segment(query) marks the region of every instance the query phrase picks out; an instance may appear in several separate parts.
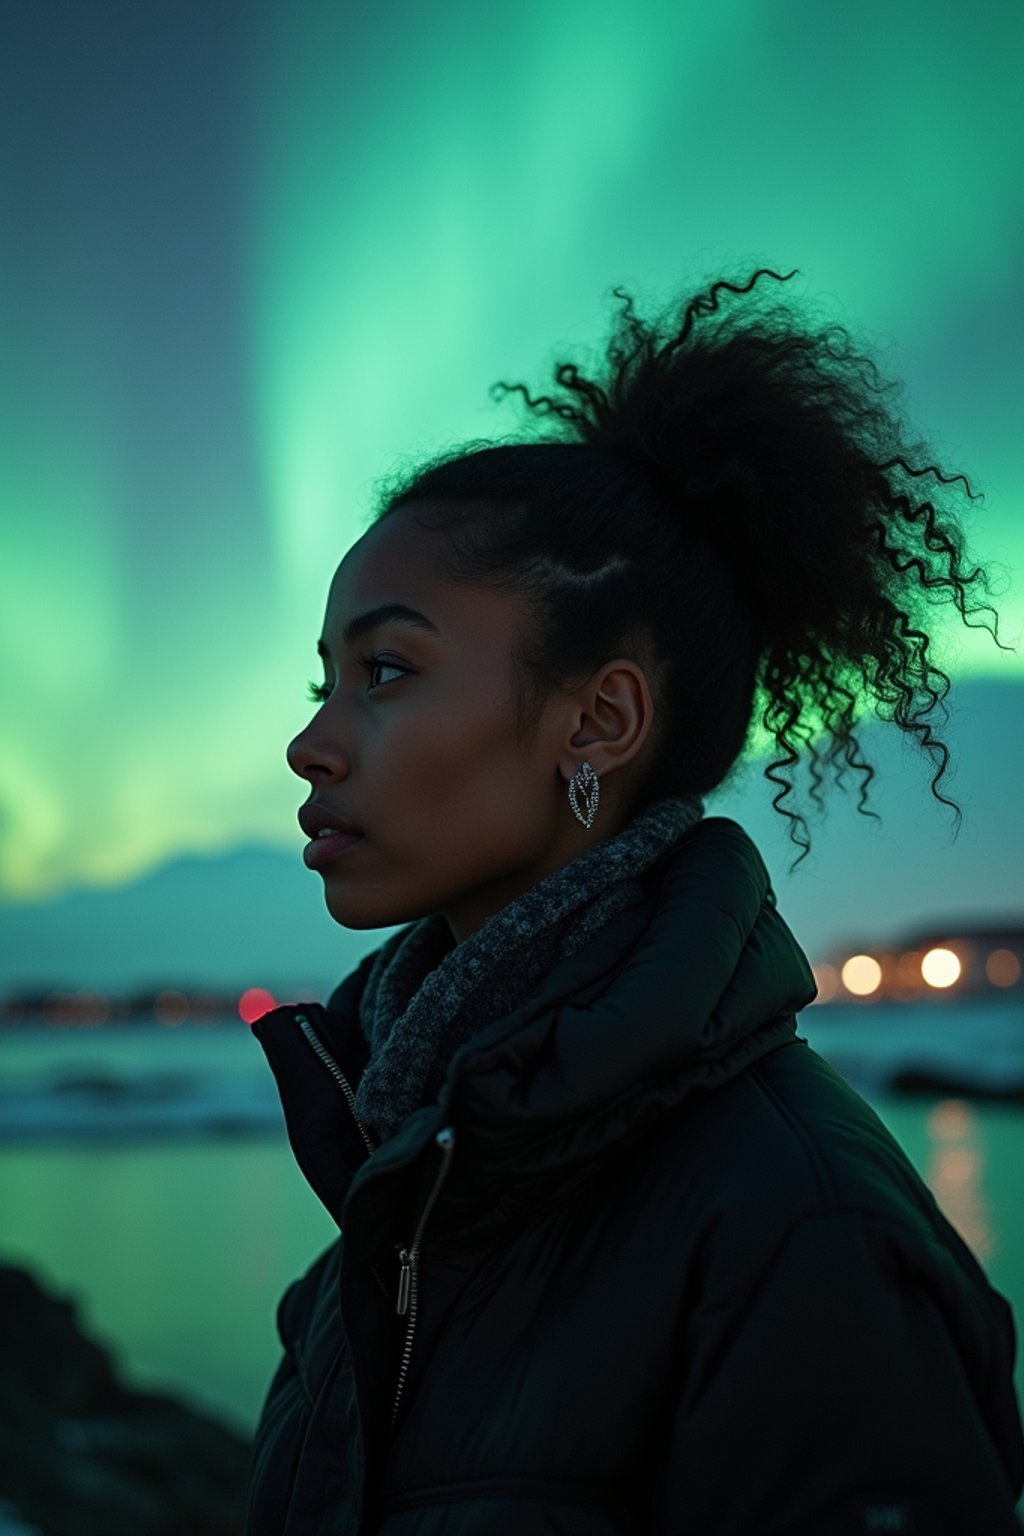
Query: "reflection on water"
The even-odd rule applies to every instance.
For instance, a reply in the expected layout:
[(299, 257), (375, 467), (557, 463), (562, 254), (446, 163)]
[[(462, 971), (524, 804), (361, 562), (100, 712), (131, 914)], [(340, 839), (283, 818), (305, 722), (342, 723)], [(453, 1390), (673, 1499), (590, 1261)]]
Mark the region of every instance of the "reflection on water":
[(931, 1145), (929, 1161), (922, 1174), (944, 1213), (979, 1261), (985, 1266), (997, 1254), (998, 1242), (984, 1185), (985, 1167), (973, 1110), (966, 1100), (952, 1099), (940, 1101), (929, 1110), (925, 1122)]
[[(338, 1234), (333, 1222), (304, 1179), (287, 1142), (276, 1087), (259, 1045), (237, 1021), (232, 1028), (201, 1030), (96, 1030), (90, 1040), (59, 1032), (4, 1040), (0, 1052), (0, 1094), (25, 1095), (53, 1082), (90, 1075), (111, 1085), (100, 1104), (88, 1106), (92, 1119), (133, 1099), (138, 1112), (162, 1116), (163, 1132), (135, 1139), (0, 1141), (0, 1261), (28, 1265), (48, 1287), (75, 1298), (83, 1325), (111, 1345), (135, 1386), (174, 1390), (231, 1418), (243, 1431), (252, 1427), (280, 1351), (275, 1325), (275, 1307), (284, 1290)], [(903, 1149), (994, 1285), (1010, 1302), (1019, 1326), (1024, 1313), (1024, 1214), (1019, 1172), (1024, 1163), (1024, 1111), (1020, 1106), (946, 1094), (903, 1096), (863, 1093)], [(263, 1115), (265, 1128), (211, 1137), (197, 1126), (184, 1135), (184, 1108), (173, 1124), (167, 1082), (160, 1102), (126, 1089), (187, 1068), (206, 1086), (190, 1098), (196, 1114), (216, 1094), (223, 1113), (230, 1096), (252, 1125)], [(811, 1044), (828, 1057), (825, 1030)], [(1018, 1350), (1017, 1387), (1024, 1385), (1024, 1360)]]

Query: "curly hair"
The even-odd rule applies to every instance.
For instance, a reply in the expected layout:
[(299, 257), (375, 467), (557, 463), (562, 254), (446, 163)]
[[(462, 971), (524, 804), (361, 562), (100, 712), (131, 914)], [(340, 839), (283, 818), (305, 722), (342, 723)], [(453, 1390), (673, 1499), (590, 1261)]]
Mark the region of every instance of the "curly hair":
[(795, 323), (789, 309), (754, 298), (720, 311), (718, 294), (749, 295), (761, 276), (790, 280), (762, 267), (742, 286), (722, 280), (645, 326), (622, 287), (611, 291), (625, 303), (599, 377), (589, 380), (572, 361), (554, 367), (563, 398), (532, 397), (524, 385), (494, 384), (490, 393), (520, 391), (529, 407), (562, 423), (528, 440), (464, 444), (376, 482), (373, 522), (413, 502), (420, 526), (447, 530), (442, 566), (449, 580), (519, 593), (529, 619), (513, 646), (512, 669), (517, 731), (530, 738), (553, 691), (571, 692), (613, 655), (630, 655), (646, 670), (654, 707), (648, 761), (632, 790), (629, 815), (665, 796), (707, 794), (734, 779), (758, 719), (780, 750), (763, 775), (782, 787), (773, 799), (803, 851), (789, 872), (811, 851), (804, 817), (779, 804), (794, 788), (780, 772), (798, 763), (800, 741), (810, 748), (813, 799), (821, 810), (822, 766), (834, 765), (840, 785), (847, 765), (864, 775), (858, 807), (866, 815), (867, 786), (876, 772), (861, 756), (853, 725), (865, 692), (939, 762), (931, 790), (962, 819), (960, 808), (936, 789), (950, 755), (923, 717), (949, 693), (950, 677), (929, 661), (925, 608), (948, 588), (967, 627), (966, 587), (988, 573), (962, 570), (964, 534), (952, 511), (914, 498), (914, 482), (931, 473), (943, 487), (968, 480), (913, 461), (932, 450), (908, 441), (900, 413), (879, 397), (903, 386), (883, 380), (873, 360), (856, 352), (844, 326)]

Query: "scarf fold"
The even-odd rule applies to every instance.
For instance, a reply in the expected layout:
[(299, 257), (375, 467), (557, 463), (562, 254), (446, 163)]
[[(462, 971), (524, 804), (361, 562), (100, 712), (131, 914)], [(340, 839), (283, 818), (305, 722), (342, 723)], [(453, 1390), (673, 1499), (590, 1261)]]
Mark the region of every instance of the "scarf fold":
[(639, 902), (645, 890), (641, 879), (704, 814), (704, 802), (695, 796), (664, 798), (640, 812), (617, 833), (575, 858), (492, 915), (475, 932), (456, 945), (444, 914), (433, 913), (391, 935), (376, 953), (359, 1003), (359, 1026), (372, 1049), (355, 1096), (357, 1115), (384, 1139), (394, 1134), (412, 1111), (436, 1098), (453, 1055), (476, 1031), (517, 1008), (532, 995), (556, 963), (580, 949), (604, 925)]

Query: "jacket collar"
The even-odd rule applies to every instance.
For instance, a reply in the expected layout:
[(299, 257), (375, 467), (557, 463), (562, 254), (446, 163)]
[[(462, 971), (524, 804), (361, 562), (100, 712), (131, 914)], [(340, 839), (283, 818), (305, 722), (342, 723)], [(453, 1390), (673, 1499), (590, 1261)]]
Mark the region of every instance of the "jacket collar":
[(652, 1120), (732, 1078), (752, 1061), (796, 1036), (795, 1014), (818, 995), (808, 959), (779, 913), (763, 857), (747, 833), (729, 817), (705, 817), (686, 833), (654, 870), (643, 901), (605, 926), (588, 944), (553, 968), (533, 998), (471, 1037), (454, 1055), (436, 1103), (418, 1110), (370, 1156), (340, 1083), (308, 1040), (311, 1028), (354, 1092), (370, 1051), (358, 1025), (358, 1004), (373, 955), (366, 956), (323, 1005), (313, 1003), (275, 1008), (252, 1025), (278, 1083), (290, 1142), (302, 1171), (339, 1226), (349, 1188), (365, 1164), (365, 1179), (395, 1171), (414, 1161), (443, 1126), (455, 1126), (459, 1143), (446, 1193), (448, 1210), (478, 1208), (500, 1188), (544, 1186), (556, 1172), (560, 1181), (637, 1135)]

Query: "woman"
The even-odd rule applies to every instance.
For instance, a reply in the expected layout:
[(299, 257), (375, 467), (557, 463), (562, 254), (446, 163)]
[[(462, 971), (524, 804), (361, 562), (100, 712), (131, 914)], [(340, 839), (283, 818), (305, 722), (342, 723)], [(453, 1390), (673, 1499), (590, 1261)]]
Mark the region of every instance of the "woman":
[(1010, 1536), (1024, 1476), (1012, 1313), (869, 1105), (796, 1032), (796, 1014), (817, 996), (808, 960), (780, 915), (763, 858), (735, 820), (704, 816), (702, 796), (734, 780), (756, 711), (782, 751), (768, 777), (808, 746), (819, 797), (819, 735), (871, 780), (852, 733), (859, 689), (892, 706), (896, 724), (948, 759), (913, 706), (918, 688), (938, 703), (926, 654), (927, 593), (948, 586), (964, 616), (963, 536), (953, 516), (914, 498), (924, 473), (881, 400), (877, 372), (836, 325), (817, 332), (762, 304), (719, 312), (718, 294), (749, 295), (761, 270), (744, 287), (722, 282), (692, 300), (664, 346), (626, 307), (603, 387), (564, 363), (555, 377), (576, 402), (538, 400), (565, 423), (545, 440), (464, 448), (388, 489), (383, 508), (335, 572), (319, 646), (325, 672), (316, 715), (288, 747), (288, 763), (312, 790), (299, 815), (332, 917), (346, 929), (400, 926), (343, 981), (327, 1002), (275, 1008), (253, 1026), (279, 1085), (292, 1149), (340, 1234), (281, 1298), (276, 1317), (284, 1351), (261, 1412), (250, 1468), (248, 1536), (620, 1536), (825, 1536), (872, 1531)]

